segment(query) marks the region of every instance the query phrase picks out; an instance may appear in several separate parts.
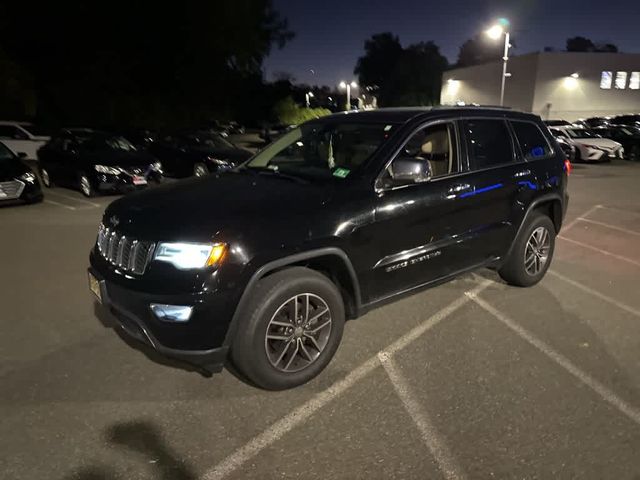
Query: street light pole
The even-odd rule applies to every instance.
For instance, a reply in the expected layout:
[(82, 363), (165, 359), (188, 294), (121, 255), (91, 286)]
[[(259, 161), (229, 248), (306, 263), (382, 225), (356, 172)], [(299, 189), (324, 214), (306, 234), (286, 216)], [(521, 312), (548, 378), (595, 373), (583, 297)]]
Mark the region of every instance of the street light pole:
[(348, 83), (344, 81), (342, 81), (339, 85), (340, 88), (346, 89), (347, 100), (346, 105), (346, 110), (349, 111), (351, 110), (351, 88), (355, 88), (358, 86), (357, 85), (355, 81)]
[(505, 32), (505, 40), (503, 60), (503, 65), (501, 83), (500, 106), (504, 106), (504, 99), (505, 85), (506, 79), (509, 75), (507, 72), (507, 66), (509, 58), (508, 56), (510, 45), (510, 36), (509, 32)]

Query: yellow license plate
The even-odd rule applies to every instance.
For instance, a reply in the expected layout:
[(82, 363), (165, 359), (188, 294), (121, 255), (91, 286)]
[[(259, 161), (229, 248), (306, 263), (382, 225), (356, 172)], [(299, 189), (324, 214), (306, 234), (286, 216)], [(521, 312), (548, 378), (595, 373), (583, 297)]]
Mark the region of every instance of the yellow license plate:
[(98, 280), (95, 276), (90, 273), (88, 274), (89, 278), (89, 285), (90, 289), (95, 295), (99, 301), (100, 302), (102, 302), (100, 287), (100, 284)]

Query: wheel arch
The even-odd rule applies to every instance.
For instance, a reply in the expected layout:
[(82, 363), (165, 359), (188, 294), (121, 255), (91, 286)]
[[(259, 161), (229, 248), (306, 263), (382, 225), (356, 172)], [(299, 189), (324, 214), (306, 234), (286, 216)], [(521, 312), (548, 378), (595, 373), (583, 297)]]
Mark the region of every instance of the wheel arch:
[(356, 318), (361, 310), (361, 294), (359, 281), (349, 257), (342, 249), (335, 247), (325, 247), (295, 254), (280, 258), (265, 264), (254, 272), (247, 284), (241, 296), (229, 326), (224, 345), (229, 347), (235, 335), (244, 306), (250, 297), (251, 293), (258, 281), (272, 274), (290, 267), (301, 266), (317, 271), (325, 275), (335, 283), (343, 296), (347, 318)]

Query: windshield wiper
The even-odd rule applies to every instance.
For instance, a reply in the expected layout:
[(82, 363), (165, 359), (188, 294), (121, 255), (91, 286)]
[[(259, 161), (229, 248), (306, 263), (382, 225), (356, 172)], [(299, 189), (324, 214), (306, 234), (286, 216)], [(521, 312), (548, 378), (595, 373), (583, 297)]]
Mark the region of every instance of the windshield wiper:
[(306, 184), (310, 182), (300, 177), (282, 172), (282, 171), (268, 167), (258, 166), (260, 167), (244, 167), (238, 170), (241, 171), (249, 171), (256, 174), (260, 174), (265, 175), (265, 174), (274, 176), (280, 178), (287, 179), (299, 183)]

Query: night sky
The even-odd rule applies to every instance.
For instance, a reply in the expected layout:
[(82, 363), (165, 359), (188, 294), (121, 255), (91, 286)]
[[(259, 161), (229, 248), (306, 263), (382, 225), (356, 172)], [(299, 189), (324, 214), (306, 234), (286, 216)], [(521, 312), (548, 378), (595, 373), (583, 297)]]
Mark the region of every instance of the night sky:
[(514, 54), (520, 54), (541, 50), (546, 46), (564, 49), (566, 38), (579, 35), (585, 36), (596, 42), (615, 43), (622, 52), (640, 53), (640, 0), (475, 0), (386, 0), (357, 1), (353, 0), (274, 0), (274, 5), (289, 21), (290, 27), (297, 35), (283, 50), (274, 50), (265, 63), (267, 78), (271, 79), (274, 73), (287, 72), (294, 75), (297, 82), (333, 86), (342, 79), (354, 79), (353, 71), (357, 58), (363, 54), (364, 40), (375, 33), (390, 31), (399, 36), (403, 46), (416, 42), (433, 40), (450, 62), (456, 62), (459, 46), (476, 32), (482, 32), (495, 18), (504, 17), (510, 19), (512, 34), (517, 45)]

